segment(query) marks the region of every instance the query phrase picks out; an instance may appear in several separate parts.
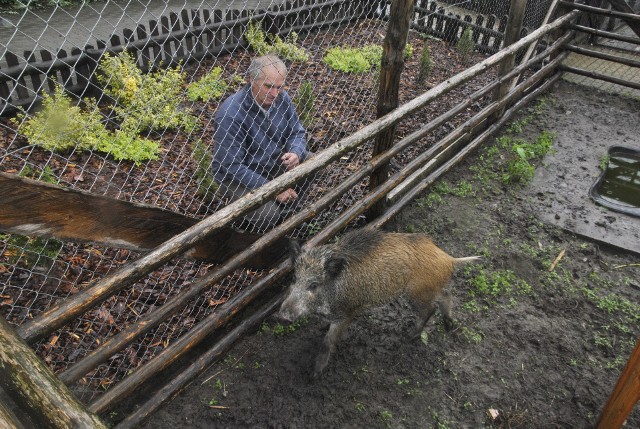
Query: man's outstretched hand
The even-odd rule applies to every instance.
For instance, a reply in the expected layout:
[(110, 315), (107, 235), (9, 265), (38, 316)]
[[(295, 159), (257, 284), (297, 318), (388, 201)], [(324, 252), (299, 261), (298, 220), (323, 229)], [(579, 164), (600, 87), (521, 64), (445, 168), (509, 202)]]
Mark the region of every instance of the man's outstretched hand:
[(300, 164), (300, 160), (297, 154), (289, 152), (282, 155), (281, 160), (283, 163), (287, 171), (288, 171), (294, 168)]
[(297, 193), (292, 189), (290, 188), (279, 194), (276, 197), (276, 201), (283, 204), (288, 202), (293, 201), (298, 197)]

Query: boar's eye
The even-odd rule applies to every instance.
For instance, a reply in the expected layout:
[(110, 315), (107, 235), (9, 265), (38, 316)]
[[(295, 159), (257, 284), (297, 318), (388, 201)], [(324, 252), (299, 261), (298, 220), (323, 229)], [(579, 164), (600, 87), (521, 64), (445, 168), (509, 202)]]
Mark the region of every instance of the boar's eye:
[(320, 284), (317, 282), (311, 282), (308, 287), (308, 290), (311, 292), (315, 292), (318, 288)]

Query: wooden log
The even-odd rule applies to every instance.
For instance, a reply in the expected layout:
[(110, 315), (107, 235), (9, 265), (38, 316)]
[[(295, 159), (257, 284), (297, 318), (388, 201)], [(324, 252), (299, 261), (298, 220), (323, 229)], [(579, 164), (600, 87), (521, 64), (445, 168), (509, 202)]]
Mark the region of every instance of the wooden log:
[(20, 421), (19, 419), (6, 403), (2, 400), (3, 392), (0, 392), (0, 429), (24, 429), (24, 425)]
[[(504, 46), (509, 46), (516, 42), (520, 37), (527, 0), (511, 0), (507, 25), (504, 36)], [(500, 64), (498, 70), (498, 77), (502, 77), (509, 73), (514, 67), (516, 58), (514, 53), (503, 60)], [(512, 86), (512, 82), (517, 80), (517, 78), (513, 78), (505, 82), (494, 93), (493, 99), (498, 100), (502, 98), (508, 93)], [(494, 119), (501, 116), (502, 112), (498, 111)]]
[(580, 25), (570, 24), (567, 27), (567, 28), (586, 33), (595, 35), (601, 37), (633, 44), (640, 45), (640, 39), (632, 37), (620, 35), (610, 32), (602, 30), (592, 28)]
[[(124, 201), (83, 191), (66, 188), (6, 173), (0, 173), (0, 193), (3, 197), (3, 203), (0, 207), (0, 231), (25, 235), (59, 239), (65, 241), (87, 242), (98, 243), (109, 247), (124, 248), (145, 253), (197, 223), (197, 219), (149, 205)], [(197, 244), (188, 252), (187, 257), (219, 264), (248, 247), (263, 235), (241, 232), (226, 227)], [(285, 240), (275, 241), (265, 253), (247, 260), (247, 266), (257, 269), (268, 269), (285, 254), (277, 248), (286, 246)]]
[[(389, 24), (383, 44), (383, 54), (381, 64), (377, 108), (377, 118), (381, 117), (396, 109), (399, 103), (398, 96), (401, 76), (404, 66), (404, 49), (407, 42), (409, 28), (413, 11), (413, 0), (392, 0), (391, 5)], [(372, 155), (374, 156), (383, 152), (392, 146), (395, 133), (395, 123), (376, 137)], [(385, 164), (371, 174), (369, 188), (373, 189), (388, 179), (389, 172), (389, 165)], [(384, 205), (373, 206), (368, 216), (376, 217), (384, 211)]]
[(98, 417), (87, 411), (64, 384), (59, 381), (51, 371), (35, 354), (31, 348), (20, 339), (4, 319), (0, 317), (0, 385), (20, 408), (28, 411), (30, 416), (37, 425), (42, 428), (81, 428), (106, 429), (107, 427)]
[(636, 89), (640, 89), (640, 83), (635, 82), (627, 81), (623, 79), (613, 77), (599, 73), (585, 70), (565, 65), (561, 65), (560, 68), (562, 71), (572, 73), (591, 78), (601, 80), (612, 83)]
[(640, 61), (633, 59), (615, 55), (590, 49), (577, 46), (571, 44), (566, 46), (566, 50), (573, 52), (583, 55), (587, 56), (617, 63), (637, 68), (640, 67)]
[(637, 402), (640, 401), (640, 339), (636, 345), (630, 357), (598, 419), (596, 429), (620, 429)]
[(139, 259), (130, 263), (118, 271), (98, 281), (61, 303), (55, 305), (37, 318), (27, 322), (18, 328), (19, 335), (29, 342), (34, 341), (57, 329), (120, 290), (141, 278), (149, 272), (192, 247), (204, 237), (217, 231), (247, 212), (271, 199), (280, 192), (301, 179), (319, 170), (345, 153), (359, 146), (383, 130), (420, 109), (430, 102), (492, 67), (508, 55), (566, 23), (578, 14), (577, 10), (533, 32), (516, 43), (440, 84), (397, 109), (346, 137), (319, 153), (315, 157), (220, 210), (166, 242)]

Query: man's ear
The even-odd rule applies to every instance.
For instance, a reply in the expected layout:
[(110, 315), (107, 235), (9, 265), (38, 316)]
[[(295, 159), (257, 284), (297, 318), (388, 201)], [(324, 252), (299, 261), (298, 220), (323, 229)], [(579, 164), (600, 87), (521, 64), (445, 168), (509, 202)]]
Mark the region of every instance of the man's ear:
[(292, 263), (295, 263), (295, 261), (298, 257), (302, 250), (299, 241), (291, 239), (289, 240), (290, 252), (290, 256)]
[(325, 270), (327, 275), (329, 279), (335, 279), (342, 271), (346, 262), (344, 258), (337, 256), (330, 256), (325, 262)]

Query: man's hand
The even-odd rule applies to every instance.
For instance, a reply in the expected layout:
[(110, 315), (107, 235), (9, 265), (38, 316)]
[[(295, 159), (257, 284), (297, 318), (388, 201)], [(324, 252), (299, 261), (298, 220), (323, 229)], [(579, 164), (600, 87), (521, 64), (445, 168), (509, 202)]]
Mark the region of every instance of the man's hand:
[(294, 153), (289, 152), (282, 155), (281, 160), (288, 171), (294, 168), (300, 164), (300, 161), (298, 155)]
[(289, 188), (280, 194), (276, 196), (276, 201), (280, 203), (286, 203), (290, 201), (294, 201), (298, 196), (294, 189)]

